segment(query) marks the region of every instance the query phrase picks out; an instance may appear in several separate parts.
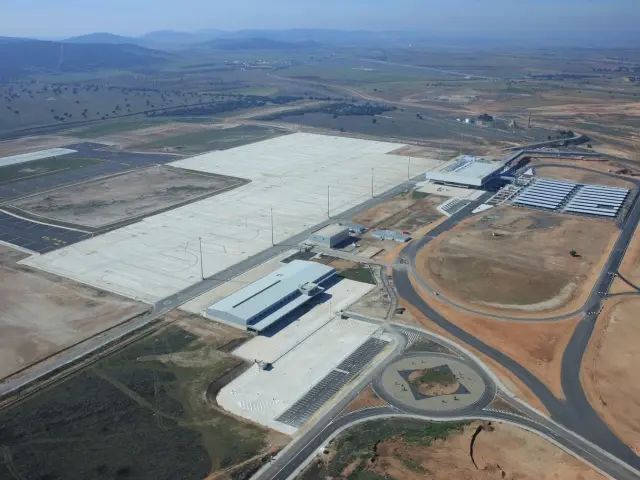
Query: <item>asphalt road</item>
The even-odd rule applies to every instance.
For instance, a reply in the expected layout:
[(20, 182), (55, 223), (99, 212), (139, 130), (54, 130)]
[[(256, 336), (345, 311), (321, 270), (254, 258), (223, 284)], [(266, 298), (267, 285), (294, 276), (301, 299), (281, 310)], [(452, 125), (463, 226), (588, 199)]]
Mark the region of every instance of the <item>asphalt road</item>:
[[(398, 294), (412, 304), (437, 324), (460, 339), (496, 361), (513, 373), (524, 382), (540, 400), (549, 411), (553, 419), (586, 438), (635, 468), (640, 468), (640, 458), (614, 434), (593, 409), (586, 397), (581, 384), (579, 375), (582, 358), (597, 319), (597, 313), (587, 314), (576, 329), (564, 354), (562, 361), (562, 385), (566, 400), (558, 400), (544, 384), (528, 370), (508, 356), (478, 339), (450, 322), (427, 304), (425, 300), (417, 293), (409, 280), (408, 274), (405, 268), (397, 267), (393, 271)], [(617, 270), (640, 219), (640, 202), (636, 201), (623, 224), (621, 232), (608, 260), (583, 309), (588, 312), (598, 312), (610, 284), (610, 274)], [(416, 254), (429, 241), (452, 228), (465, 218), (476, 205), (482, 202), (481, 198), (444, 222), (431, 231), (427, 237), (409, 245), (402, 254), (414, 267)]]
[[(638, 480), (640, 474), (583, 438), (506, 395), (502, 395), (517, 413), (493, 410), (484, 407), (495, 397), (497, 388), (485, 370), (459, 350), (451, 346), (460, 358), (480, 373), (487, 386), (487, 390), (481, 401), (469, 407), (444, 414), (430, 412), (426, 414), (416, 409), (408, 409), (404, 406), (394, 405), (393, 395), (385, 395), (385, 391), (381, 387), (380, 377), (385, 368), (404, 354), (397, 349), (395, 354), (389, 356), (375, 371), (373, 377), (373, 384), (379, 394), (389, 402), (389, 406), (369, 408), (337, 416), (341, 405), (338, 405), (317, 422), (303, 435), (297, 438), (270, 463), (254, 476), (252, 480), (286, 480), (304, 468), (324, 445), (342, 431), (359, 423), (393, 417), (417, 419), (424, 422), (469, 420), (480, 419), (508, 422), (538, 433), (586, 460), (600, 470), (613, 478), (621, 480)], [(353, 389), (349, 399), (355, 398), (368, 378), (363, 378), (357, 388)], [(426, 336), (431, 337), (428, 332), (413, 328)], [(406, 336), (403, 345), (407, 346)], [(436, 342), (441, 341), (433, 337)]]

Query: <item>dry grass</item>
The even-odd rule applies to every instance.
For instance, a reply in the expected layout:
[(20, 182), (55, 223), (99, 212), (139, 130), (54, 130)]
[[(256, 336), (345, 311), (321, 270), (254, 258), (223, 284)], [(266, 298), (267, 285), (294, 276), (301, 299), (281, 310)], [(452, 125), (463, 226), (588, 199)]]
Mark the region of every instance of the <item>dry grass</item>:
[[(505, 206), (470, 218), (429, 244), (417, 257), (418, 273), (443, 294), (459, 303), (490, 313), (512, 313), (518, 317), (533, 313), (558, 313), (575, 310), (586, 297), (618, 232), (613, 222)], [(575, 249), (581, 257), (575, 258), (568, 253)]]

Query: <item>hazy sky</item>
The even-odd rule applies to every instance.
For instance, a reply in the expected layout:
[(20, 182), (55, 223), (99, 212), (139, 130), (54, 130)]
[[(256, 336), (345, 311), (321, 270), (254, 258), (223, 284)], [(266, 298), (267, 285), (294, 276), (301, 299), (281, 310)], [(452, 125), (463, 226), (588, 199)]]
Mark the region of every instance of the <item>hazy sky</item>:
[(101, 31), (106, 31), (126, 35), (135, 35), (158, 29), (193, 30), (210, 28), (229, 30), (252, 28), (270, 29), (307, 28), (363, 29), (378, 30), (421, 30), (435, 35), (452, 36), (459, 34), (499, 37), (512, 36), (533, 39), (538, 35), (543, 39), (549, 35), (562, 39), (587, 39), (620, 40), (629, 45), (639, 39), (640, 0), (228, 0), (0, 0), (0, 36), (59, 37)]

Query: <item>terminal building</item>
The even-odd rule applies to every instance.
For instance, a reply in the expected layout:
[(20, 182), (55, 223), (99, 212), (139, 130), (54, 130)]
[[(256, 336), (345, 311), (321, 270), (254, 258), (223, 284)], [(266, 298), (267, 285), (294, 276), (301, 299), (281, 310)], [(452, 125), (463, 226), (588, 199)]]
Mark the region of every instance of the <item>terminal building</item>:
[(251, 331), (260, 332), (275, 324), (288, 314), (324, 291), (324, 285), (337, 274), (335, 269), (319, 263), (300, 260), (294, 260), (276, 271), (250, 284), (207, 308), (207, 315), (224, 322)]
[(345, 242), (350, 239), (350, 231), (349, 226), (345, 226), (336, 224), (332, 224), (324, 227), (312, 234), (305, 243), (329, 248), (333, 248)]
[(439, 184), (447, 185), (466, 188), (482, 188), (493, 179), (498, 177), (505, 166), (505, 162), (493, 160), (483, 157), (478, 157), (470, 155), (461, 155), (442, 165), (440, 168), (426, 172), (425, 176), (426, 180)]

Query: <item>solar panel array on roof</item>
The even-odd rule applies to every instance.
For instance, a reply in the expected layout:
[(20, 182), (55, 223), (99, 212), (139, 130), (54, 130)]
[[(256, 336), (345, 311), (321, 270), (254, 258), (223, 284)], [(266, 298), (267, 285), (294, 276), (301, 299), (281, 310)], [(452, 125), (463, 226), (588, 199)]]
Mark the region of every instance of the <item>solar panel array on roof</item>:
[(565, 212), (580, 213), (608, 217), (615, 217), (629, 193), (629, 190), (623, 188), (594, 185), (581, 185), (575, 195), (569, 201), (564, 209)]

